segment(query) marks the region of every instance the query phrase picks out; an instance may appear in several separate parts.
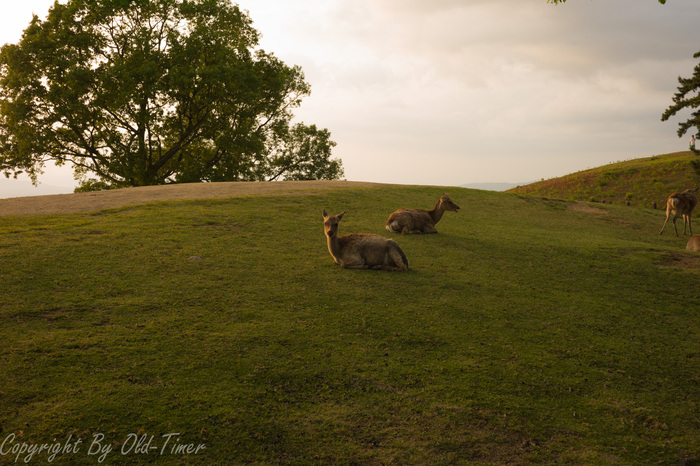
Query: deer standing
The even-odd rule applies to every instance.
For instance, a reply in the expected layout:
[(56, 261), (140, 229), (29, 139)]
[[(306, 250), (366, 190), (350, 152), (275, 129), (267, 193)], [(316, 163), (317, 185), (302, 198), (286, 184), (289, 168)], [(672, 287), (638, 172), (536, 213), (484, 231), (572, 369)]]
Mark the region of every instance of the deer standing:
[(437, 233), (435, 226), (441, 219), (445, 211), (452, 211), (457, 212), (461, 208), (451, 201), (448, 194), (444, 194), (438, 201), (434, 209), (430, 210), (401, 208), (391, 214), (386, 222), (385, 227), (388, 231), (403, 234), (433, 234)]
[(344, 268), (355, 269), (365, 269), (407, 271), (409, 266), (406, 256), (396, 242), (376, 234), (364, 234), (354, 233), (338, 237), (338, 225), (345, 213), (344, 211), (336, 216), (329, 216), (323, 209), (324, 231), (327, 238), (328, 249), (336, 264)]
[(659, 234), (662, 234), (672, 212), (674, 214), (673, 223), (676, 236), (679, 236), (676, 225), (676, 220), (679, 216), (683, 216), (684, 224), (684, 234), (685, 236), (687, 227), (690, 231), (690, 235), (692, 236), (692, 229), (691, 218), (693, 210), (698, 202), (696, 194), (695, 194), (700, 188), (696, 188), (692, 189), (688, 189), (680, 193), (672, 193), (667, 200), (666, 215), (666, 219)]

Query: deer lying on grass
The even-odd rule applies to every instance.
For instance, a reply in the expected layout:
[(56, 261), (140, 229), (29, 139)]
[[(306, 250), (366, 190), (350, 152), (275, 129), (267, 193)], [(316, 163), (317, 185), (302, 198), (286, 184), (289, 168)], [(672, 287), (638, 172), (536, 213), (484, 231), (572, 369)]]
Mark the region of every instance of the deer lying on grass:
[(441, 219), (445, 211), (451, 211), (458, 212), (459, 207), (451, 201), (448, 194), (444, 194), (438, 201), (434, 209), (429, 211), (422, 209), (410, 209), (402, 208), (392, 213), (386, 222), (385, 227), (388, 231), (403, 234), (433, 234), (437, 233), (435, 226)]
[(407, 271), (409, 266), (406, 256), (396, 242), (376, 234), (363, 234), (355, 233), (338, 237), (338, 225), (345, 213), (344, 211), (336, 216), (329, 216), (323, 209), (324, 231), (327, 238), (328, 249), (336, 264), (344, 268), (355, 269), (365, 269)]
[(686, 250), (693, 251), (700, 251), (700, 235), (695, 235), (691, 236), (687, 244), (686, 249)]
[(680, 193), (672, 193), (667, 200), (666, 215), (666, 219), (659, 234), (662, 234), (672, 212), (674, 214), (673, 223), (676, 236), (679, 236), (676, 224), (676, 220), (679, 216), (683, 216), (684, 224), (684, 234), (685, 236), (687, 227), (690, 231), (690, 235), (692, 235), (692, 229), (691, 218), (693, 210), (698, 202), (696, 194), (695, 194), (700, 188), (696, 188), (692, 189), (688, 189)]

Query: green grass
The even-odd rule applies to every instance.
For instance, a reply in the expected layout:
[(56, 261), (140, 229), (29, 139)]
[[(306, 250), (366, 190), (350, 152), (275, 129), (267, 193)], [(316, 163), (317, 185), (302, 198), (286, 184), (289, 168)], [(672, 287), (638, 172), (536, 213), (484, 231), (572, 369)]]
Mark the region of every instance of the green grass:
[(658, 209), (665, 209), (666, 198), (673, 192), (682, 191), (688, 188), (700, 186), (700, 175), (696, 167), (700, 167), (700, 159), (690, 151), (686, 151), (620, 162), (579, 172), (515, 188), (509, 191), (522, 195), (584, 201), (613, 203), (651, 208), (655, 202)]
[[(700, 341), (698, 316), (700, 255), (683, 251), (686, 239), (658, 233), (664, 217), (659, 211), (598, 204), (592, 213), (570, 209), (571, 204), (490, 192), (450, 188), (451, 198), (463, 208), (456, 214), (448, 212), (438, 225), (439, 235), (392, 236), (382, 228), (386, 218), (397, 207), (430, 207), (444, 191), (428, 187), (380, 187), (333, 190), (321, 193), (152, 204), (87, 214), (0, 218), (0, 279), (3, 299), (0, 314), (0, 440), (16, 435), (4, 445), (81, 442), (78, 453), (58, 453), (52, 464), (97, 464), (99, 455), (86, 454), (95, 434), (105, 435), (101, 445), (112, 447), (103, 464), (454, 464), (475, 463), (672, 464), (700, 462)], [(411, 269), (406, 273), (340, 269), (326, 250), (321, 210), (334, 214), (347, 209), (339, 233), (372, 232), (393, 237), (408, 255)], [(170, 454), (172, 444), (206, 445), (198, 454)], [(134, 438), (151, 438), (156, 450), (138, 454)], [(180, 433), (159, 455), (168, 433)], [(46, 463), (47, 453), (35, 454), (32, 462)], [(13, 463), (15, 455), (4, 454), (0, 464)]]

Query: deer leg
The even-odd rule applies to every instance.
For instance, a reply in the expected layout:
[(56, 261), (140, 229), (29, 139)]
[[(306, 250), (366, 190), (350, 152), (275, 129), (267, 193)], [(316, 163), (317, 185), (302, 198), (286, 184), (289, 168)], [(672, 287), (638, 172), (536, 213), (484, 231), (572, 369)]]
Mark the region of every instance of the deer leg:
[(659, 234), (660, 235), (662, 234), (664, 230), (669, 218), (669, 214), (667, 212), (667, 215), (665, 221)]
[(401, 234), (419, 234), (423, 233), (419, 230), (417, 229), (409, 229), (409, 227), (407, 226), (402, 229)]
[(345, 264), (341, 264), (342, 269), (343, 268), (350, 269), (365, 269), (369, 268), (369, 266), (362, 264), (350, 264), (352, 265)]
[(381, 270), (394, 271), (398, 271), (405, 270), (398, 267), (386, 265), (378, 265), (372, 267), (372, 270)]
[(361, 259), (352, 262), (340, 260), (340, 265), (342, 268), (351, 269), (365, 269), (370, 267), (366, 265), (366, 263)]
[(675, 232), (677, 237), (679, 237), (676, 225), (676, 221), (680, 214), (676, 214), (673, 218), (673, 223)]

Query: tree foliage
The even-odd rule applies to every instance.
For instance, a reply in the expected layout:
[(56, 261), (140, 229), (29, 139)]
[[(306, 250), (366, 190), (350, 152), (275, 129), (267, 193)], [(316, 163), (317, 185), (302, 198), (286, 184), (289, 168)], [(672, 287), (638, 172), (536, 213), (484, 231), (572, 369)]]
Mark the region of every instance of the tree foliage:
[[(666, 121), (671, 117), (685, 109), (692, 109), (691, 117), (687, 121), (683, 121), (678, 124), (677, 135), (681, 137), (693, 128), (700, 135), (700, 64), (696, 65), (692, 78), (688, 78), (678, 77), (679, 86), (673, 98), (673, 103), (662, 115), (661, 120)], [(694, 53), (694, 58), (700, 58), (700, 52)], [(700, 151), (694, 150), (695, 154), (700, 154)]]
[(272, 54), (257, 48), (259, 36), (247, 14), (228, 0), (70, 0), (64, 4), (54, 3), (45, 21), (34, 16), (18, 44), (6, 44), (0, 51), (0, 170), (7, 176), (26, 172), (35, 182), (47, 161), (72, 165), (84, 189), (161, 184), (175, 182), (339, 178), (343, 174), (341, 162), (331, 157), (330, 133), (313, 125), (291, 124), (292, 112), (311, 91), (299, 66), (288, 66)]

